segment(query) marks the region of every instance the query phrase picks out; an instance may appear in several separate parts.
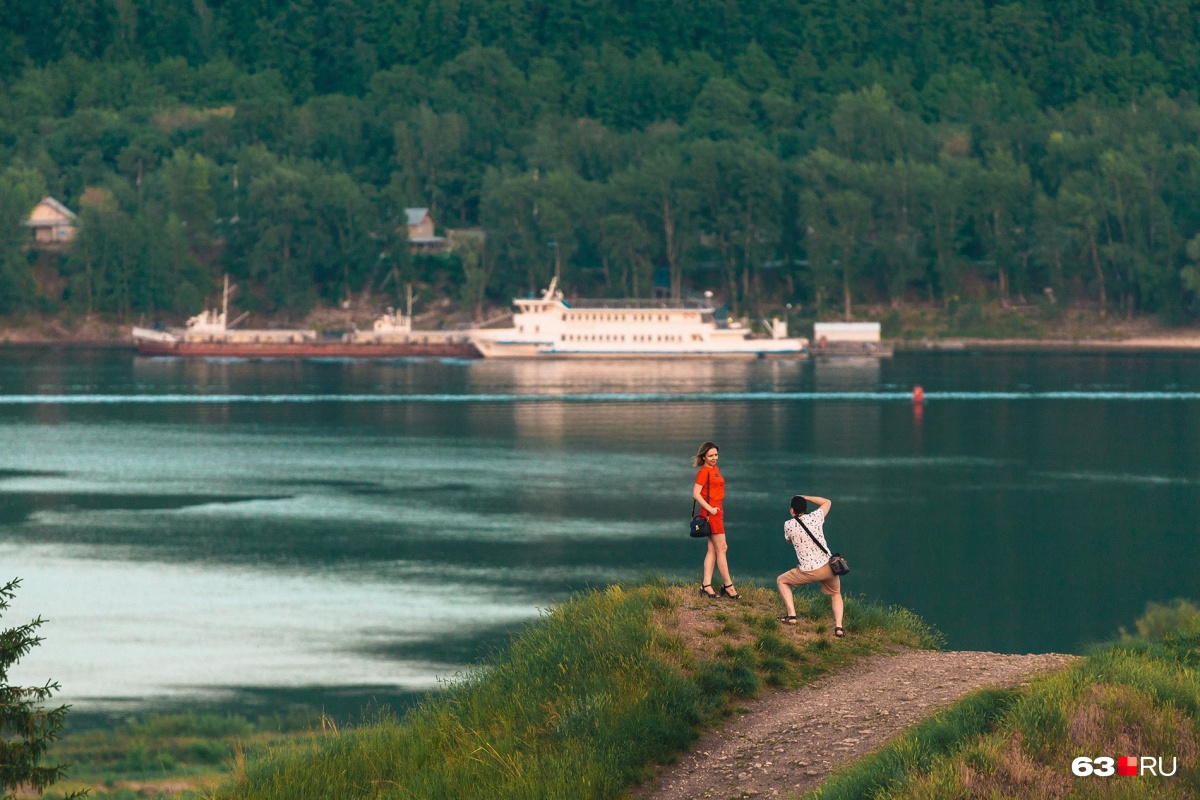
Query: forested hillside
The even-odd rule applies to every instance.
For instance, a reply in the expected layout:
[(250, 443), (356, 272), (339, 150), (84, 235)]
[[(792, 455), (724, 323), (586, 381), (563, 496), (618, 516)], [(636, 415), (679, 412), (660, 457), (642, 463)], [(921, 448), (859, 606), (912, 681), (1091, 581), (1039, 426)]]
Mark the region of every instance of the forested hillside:
[[(864, 301), (948, 303), (970, 292), (1003, 301), (1085, 305), (1115, 314), (1155, 313), (1177, 322), (1200, 315), (1200, 115), (1195, 96), (1200, 68), (1200, 2), (1121, 0), (1107, 3), (855, 0), (422, 0), (0, 0), (0, 312), (105, 313), (127, 318), (193, 313), (226, 271), (246, 287), (244, 307), (291, 315), (323, 302), (379, 303), (411, 279), (473, 307), (543, 287), (557, 268), (569, 294), (649, 295), (655, 274), (669, 277), (674, 292), (709, 288), (735, 309), (764, 310), (790, 302), (839, 314)], [(410, 257), (404, 238), (404, 207), (428, 206), (443, 227), (483, 226), (486, 244), (441, 257)], [(29, 249), (24, 217), (48, 193), (80, 213), (80, 235), (68, 253), (51, 256)]]

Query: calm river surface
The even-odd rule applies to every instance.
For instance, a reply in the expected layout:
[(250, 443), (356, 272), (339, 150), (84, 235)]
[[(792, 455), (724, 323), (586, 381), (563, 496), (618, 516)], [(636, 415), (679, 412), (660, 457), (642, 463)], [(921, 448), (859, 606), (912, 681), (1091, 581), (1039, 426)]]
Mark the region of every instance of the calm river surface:
[[(1200, 355), (899, 354), (893, 359), (802, 362), (504, 362), (196, 361), (139, 358), (122, 351), (0, 349), (0, 580), (24, 579), (5, 627), (42, 615), (46, 640), (17, 666), (15, 680), (62, 682), (60, 699), (86, 711), (194, 703), (249, 704), (282, 697), (355, 710), (369, 697), (392, 702), (436, 686), (570, 591), (656, 573), (697, 581), (703, 546), (685, 536), (693, 474), (688, 459), (703, 438), (718, 441), (727, 482), (730, 560), (739, 583), (769, 583), (795, 561), (781, 534), (788, 498), (797, 491), (833, 499), (827, 534), (854, 567), (844, 586), (851, 592), (916, 610), (945, 633), (950, 647), (1010, 652), (1076, 651), (1131, 624), (1149, 600), (1200, 596), (1196, 520), (1200, 513)], [(919, 417), (908, 398), (913, 384), (923, 384), (929, 402)]]

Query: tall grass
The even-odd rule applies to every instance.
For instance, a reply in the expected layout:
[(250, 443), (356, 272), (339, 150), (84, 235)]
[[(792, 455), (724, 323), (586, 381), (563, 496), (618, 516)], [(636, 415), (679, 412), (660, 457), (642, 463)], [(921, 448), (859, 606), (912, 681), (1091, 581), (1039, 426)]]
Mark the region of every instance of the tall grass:
[[(778, 596), (764, 589), (743, 589), (746, 601), (719, 605), (690, 600), (712, 617), (711, 646), (691, 647), (667, 629), (685, 593), (660, 581), (628, 588), (618, 586), (577, 596), (543, 616), (488, 665), (480, 666), (400, 719), (385, 716), (354, 730), (325, 732), (301, 743), (280, 747), (236, 770), (232, 780), (215, 795), (222, 799), (289, 800), (351, 798), (611, 798), (642, 778), (655, 762), (669, 761), (698, 735), (699, 729), (726, 709), (729, 698), (755, 694), (764, 683), (790, 684), (885, 644), (935, 645), (936, 634), (911, 615), (854, 602), (846, 612), (857, 641), (832, 647), (827, 636), (810, 640), (825, 646), (802, 646), (781, 633), (773, 615)], [(815, 615), (813, 600), (800, 598), (805, 610)]]

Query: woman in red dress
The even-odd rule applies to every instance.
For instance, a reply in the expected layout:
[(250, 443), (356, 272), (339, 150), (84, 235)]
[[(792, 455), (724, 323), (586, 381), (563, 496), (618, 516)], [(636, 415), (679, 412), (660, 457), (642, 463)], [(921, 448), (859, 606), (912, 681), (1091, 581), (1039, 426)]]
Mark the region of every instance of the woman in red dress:
[[(701, 508), (700, 515), (708, 520), (711, 532), (708, 538), (707, 552), (704, 561), (703, 578), (701, 594), (710, 598), (725, 596), (735, 599), (740, 599), (730, 576), (726, 555), (727, 550), (724, 523), (724, 511), (725, 481), (717, 466), (719, 449), (715, 443), (706, 441), (702, 443), (693, 459), (693, 465), (700, 468), (696, 476), (693, 491), (693, 497)], [(715, 565), (723, 580), (723, 589), (718, 593), (712, 589), (712, 580)]]

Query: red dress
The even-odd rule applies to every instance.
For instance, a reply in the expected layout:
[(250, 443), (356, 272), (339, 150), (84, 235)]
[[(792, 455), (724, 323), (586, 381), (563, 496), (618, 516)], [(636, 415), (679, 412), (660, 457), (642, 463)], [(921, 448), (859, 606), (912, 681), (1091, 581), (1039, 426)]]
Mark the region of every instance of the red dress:
[(725, 534), (724, 523), (725, 515), (724, 510), (725, 480), (716, 466), (710, 467), (706, 465), (701, 467), (694, 482), (702, 486), (701, 495), (708, 504), (721, 509), (721, 513), (716, 515), (710, 515), (708, 511), (702, 507), (699, 511), (700, 516), (708, 519), (712, 534)]

